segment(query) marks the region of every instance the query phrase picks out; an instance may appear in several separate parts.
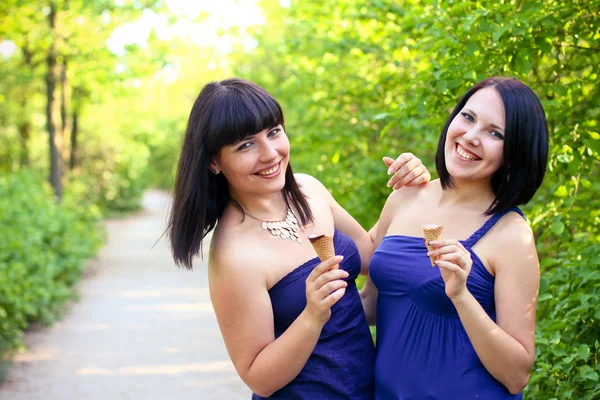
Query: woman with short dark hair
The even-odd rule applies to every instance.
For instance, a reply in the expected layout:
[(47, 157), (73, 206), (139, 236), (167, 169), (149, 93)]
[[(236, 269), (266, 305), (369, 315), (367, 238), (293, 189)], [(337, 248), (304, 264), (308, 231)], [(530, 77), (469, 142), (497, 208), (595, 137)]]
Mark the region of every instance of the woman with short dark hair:
[[(548, 156), (548, 129), (543, 107), (535, 94), (523, 83), (515, 79), (493, 77), (480, 82), (465, 94), (449, 117), (440, 137), (436, 158), (436, 165), (440, 179), (417, 187), (405, 187), (389, 195), (377, 226), (376, 241), (378, 247), (372, 257), (366, 286), (362, 294), (368, 321), (377, 324), (377, 342), (375, 376), (375, 398), (380, 400), (397, 399), (519, 399), (527, 383), (534, 360), (535, 311), (539, 284), (539, 263), (532, 231), (517, 206), (528, 202), (542, 183)], [(443, 227), (443, 238), (424, 243), (422, 226), (432, 224)]]
[[(206, 84), (191, 110), (177, 173), (172, 211), (168, 230), (175, 262), (191, 269), (194, 256), (200, 251), (203, 239), (213, 230), (209, 255), (209, 282), (211, 299), (228, 352), (239, 375), (254, 392), (253, 398), (294, 399), (372, 399), (373, 383), (374, 347), (355, 282), (358, 273), (365, 273), (374, 245), (371, 237), (334, 199), (319, 181), (307, 175), (293, 174), (290, 164), (290, 147), (284, 128), (283, 113), (277, 101), (263, 89), (239, 78)], [(400, 156), (396, 161), (386, 158), (386, 167), (395, 172), (391, 185), (417, 184), (429, 181), (429, 174), (418, 159), (409, 154)], [(307, 237), (311, 233), (332, 235), (337, 256), (320, 263)]]

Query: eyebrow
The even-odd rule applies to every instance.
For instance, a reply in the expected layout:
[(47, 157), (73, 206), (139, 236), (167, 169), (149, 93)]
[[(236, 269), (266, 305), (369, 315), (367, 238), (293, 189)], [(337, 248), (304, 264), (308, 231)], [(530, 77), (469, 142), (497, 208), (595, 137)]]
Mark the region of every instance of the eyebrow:
[(257, 134), (250, 134), (252, 135), (248, 135), (238, 141), (238, 143), (250, 140), (254, 138)]
[[(504, 131), (504, 128), (499, 127), (499, 126), (494, 124), (490, 124), (491, 127)], [(477, 117), (477, 113), (472, 110), (465, 107), (464, 110), (466, 110), (470, 112), (476, 117)]]

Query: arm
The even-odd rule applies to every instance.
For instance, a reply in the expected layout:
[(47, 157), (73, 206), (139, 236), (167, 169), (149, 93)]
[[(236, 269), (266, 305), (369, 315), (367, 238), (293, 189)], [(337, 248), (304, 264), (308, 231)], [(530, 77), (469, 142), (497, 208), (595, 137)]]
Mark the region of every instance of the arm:
[(420, 159), (415, 156), (411, 153), (403, 153), (395, 160), (389, 157), (383, 157), (383, 161), (388, 168), (387, 173), (389, 175), (394, 174), (389, 180), (387, 184), (388, 188), (393, 186), (393, 190), (397, 190), (404, 186), (415, 186), (429, 182), (431, 178), (431, 175), (427, 169), (422, 163)]
[[(369, 236), (370, 236), (375, 248), (379, 245), (386, 234), (389, 226), (394, 216), (395, 204), (404, 193), (401, 191), (394, 191), (389, 195), (383, 208), (379, 219), (377, 222), (369, 232)], [(368, 274), (364, 287), (360, 292), (360, 295), (367, 321), (369, 325), (376, 325), (377, 304), (378, 291)]]
[(360, 293), (361, 300), (367, 321), (369, 325), (376, 325), (377, 307), (378, 291), (371, 279), (369, 274), (366, 279), (365, 284), (363, 288)]
[[(272, 307), (263, 276), (259, 272), (261, 268), (256, 268), (256, 273), (248, 273), (248, 261), (226, 257), (211, 256), (209, 271), (210, 295), (225, 344), (236, 370), (244, 382), (256, 393), (266, 398), (287, 384), (296, 377), (306, 363), (318, 340), (323, 326), (330, 317), (330, 309), (344, 294), (347, 283), (341, 280), (349, 275), (346, 271), (331, 268), (341, 261), (342, 257), (338, 256), (319, 264), (308, 277), (306, 283), (307, 307), (279, 338), (275, 339)], [(229, 250), (224, 254), (233, 254)]]
[[(336, 228), (351, 237), (359, 249), (361, 260), (361, 274), (366, 275), (368, 271), (368, 264), (375, 248), (374, 237), (377, 225), (377, 222), (368, 232), (344, 209), (337, 202), (325, 187), (316, 179), (307, 175), (297, 174), (303, 184), (311, 185), (314, 190), (325, 198), (329, 205), (334, 220), (334, 224)], [(395, 160), (388, 157), (383, 158), (388, 174), (393, 174), (388, 183), (388, 187), (393, 186), (394, 190), (397, 190), (404, 186), (415, 186), (429, 182), (431, 176), (428, 170), (424, 166), (419, 158), (410, 153), (403, 153)]]
[[(539, 264), (532, 233), (529, 227), (521, 217), (511, 216), (512, 220), (499, 231), (495, 243), (497, 250), (491, 259), (496, 275), (495, 286), (496, 324), (487, 314), (466, 287), (466, 280), (472, 264), (469, 253), (456, 241), (441, 241), (442, 247), (430, 254), (443, 256), (436, 263), (441, 267), (440, 271), (446, 284), (446, 292), (451, 299), (457, 310), (462, 323), (478, 356), (487, 370), (513, 394), (517, 394), (526, 386), (534, 360), (535, 313), (539, 283)], [(460, 267), (465, 262), (465, 267)]]

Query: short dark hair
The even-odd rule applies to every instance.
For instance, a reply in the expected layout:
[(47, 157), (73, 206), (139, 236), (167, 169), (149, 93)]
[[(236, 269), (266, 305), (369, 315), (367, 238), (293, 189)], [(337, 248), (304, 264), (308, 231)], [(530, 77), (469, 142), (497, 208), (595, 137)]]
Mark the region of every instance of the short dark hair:
[[(191, 269), (193, 257), (202, 251), (202, 241), (207, 234), (213, 230), (230, 200), (228, 183), (223, 174), (214, 174), (209, 171), (209, 166), (213, 157), (225, 146), (233, 144), (248, 136), (279, 125), (284, 126), (284, 116), (279, 103), (261, 87), (241, 79), (231, 78), (225, 80), (212, 82), (204, 86), (194, 104), (189, 117), (181, 152), (176, 176), (172, 207), (167, 228), (173, 256), (176, 264)], [(308, 202), (300, 190), (294, 178), (291, 166), (289, 164), (285, 174), (285, 184), (282, 191), (286, 202), (294, 206), (303, 225), (313, 221), (313, 217)], [(238, 204), (234, 203), (244, 215), (244, 211)]]
[(445, 156), (445, 145), (448, 128), (453, 120), (463, 108), (471, 96), (481, 89), (490, 87), (495, 89), (501, 97), (505, 112), (505, 135), (503, 157), (503, 165), (492, 177), (492, 185), (495, 198), (485, 214), (489, 215), (507, 210), (515, 206), (528, 203), (542, 183), (546, 171), (548, 155), (548, 128), (545, 114), (542, 104), (534, 92), (526, 85), (517, 79), (501, 77), (490, 77), (473, 86), (460, 100), (447, 120), (440, 137), (435, 159), (436, 167), (443, 189), (449, 189), (453, 187), (452, 178), (446, 169)]

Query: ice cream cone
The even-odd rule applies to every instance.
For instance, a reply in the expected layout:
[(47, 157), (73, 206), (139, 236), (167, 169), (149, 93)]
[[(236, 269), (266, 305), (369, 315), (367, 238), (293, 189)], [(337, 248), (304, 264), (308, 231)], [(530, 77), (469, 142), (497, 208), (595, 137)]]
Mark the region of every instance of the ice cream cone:
[(308, 237), (319, 258), (322, 262), (327, 260), (336, 255), (334, 249), (333, 236), (324, 234), (318, 235), (313, 234)]
[[(424, 225), (422, 227), (424, 234), (424, 239), (426, 247), (430, 251), (436, 248), (429, 246), (429, 241), (436, 240), (442, 240), (442, 236), (443, 226), (439, 225), (430, 224)], [(435, 262), (437, 257), (430, 257), (431, 266), (436, 266)]]

